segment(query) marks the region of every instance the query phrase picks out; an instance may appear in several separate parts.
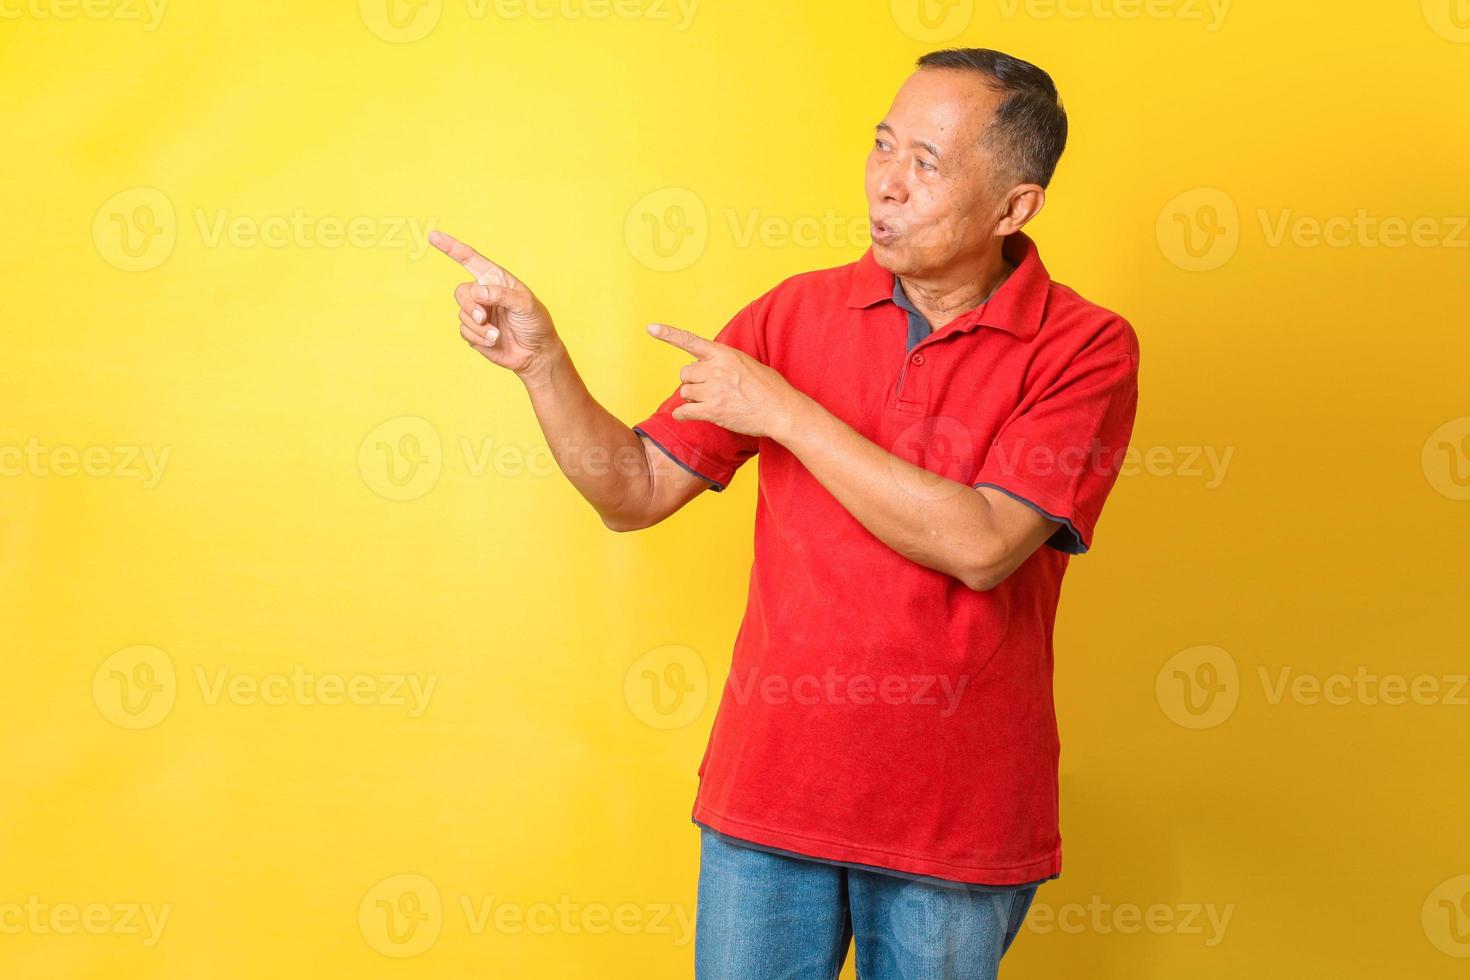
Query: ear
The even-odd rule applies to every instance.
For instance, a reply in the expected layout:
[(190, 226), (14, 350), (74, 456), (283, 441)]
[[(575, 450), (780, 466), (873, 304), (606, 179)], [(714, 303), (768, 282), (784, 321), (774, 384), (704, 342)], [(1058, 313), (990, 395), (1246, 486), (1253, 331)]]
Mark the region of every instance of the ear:
[(997, 223), (996, 235), (1002, 237), (1018, 231), (1040, 212), (1044, 206), (1046, 197), (1044, 188), (1034, 183), (1023, 183), (1015, 186), (1009, 191), (1004, 203), (1004, 208)]

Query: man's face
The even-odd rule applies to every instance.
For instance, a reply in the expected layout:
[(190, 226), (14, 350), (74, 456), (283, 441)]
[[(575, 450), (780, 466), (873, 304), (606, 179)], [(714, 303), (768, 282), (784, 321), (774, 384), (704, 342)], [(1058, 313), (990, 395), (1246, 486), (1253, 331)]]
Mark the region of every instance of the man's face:
[(990, 151), (981, 145), (983, 132), (1002, 100), (978, 73), (945, 69), (922, 69), (906, 80), (877, 131), (867, 160), (865, 186), (868, 201), (874, 257), (882, 267), (900, 276), (920, 277), (942, 273), (985, 249), (994, 232), (1008, 185), (1001, 185)]

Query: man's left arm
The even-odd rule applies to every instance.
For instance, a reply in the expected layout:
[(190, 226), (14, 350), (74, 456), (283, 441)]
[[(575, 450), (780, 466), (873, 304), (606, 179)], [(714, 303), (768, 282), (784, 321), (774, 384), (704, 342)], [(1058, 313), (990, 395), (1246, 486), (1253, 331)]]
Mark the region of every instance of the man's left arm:
[(795, 396), (774, 438), (794, 454), (810, 472), (856, 520), (897, 553), (914, 562), (955, 577), (972, 589), (984, 592), (1000, 584), (1055, 532), (1058, 524), (1035, 509), (991, 487), (974, 488), (915, 465), (872, 442), (809, 397), (792, 389)]
[[(994, 589), (1064, 525), (1069, 533), (1078, 533), (1069, 516), (1046, 509), (1057, 496), (1032, 487), (1024, 475), (975, 487), (945, 478), (913, 464), (873, 443), (790, 384), (774, 369), (739, 351), (676, 328), (655, 324), (648, 327), (651, 334), (699, 358), (680, 370), (680, 394), (687, 402), (674, 411), (675, 418), (708, 420), (734, 431), (771, 438), (788, 448), (841, 505), (877, 538), (911, 561), (950, 575), (976, 590)], [(1085, 396), (1053, 399), (1036, 411), (1037, 425), (1017, 427), (1016, 439), (1045, 437), (1046, 428), (1057, 426), (1056, 408), (1064, 403), (1073, 415), (1077, 406), (1096, 401), (1097, 384), (1080, 383), (1069, 387)], [(1094, 438), (1102, 421), (1061, 420), (1078, 431), (1079, 442)], [(1119, 386), (1101, 389), (1105, 398), (1117, 403)], [(1092, 515), (1081, 515), (1090, 539)], [(1053, 454), (1066, 447), (1052, 445)]]

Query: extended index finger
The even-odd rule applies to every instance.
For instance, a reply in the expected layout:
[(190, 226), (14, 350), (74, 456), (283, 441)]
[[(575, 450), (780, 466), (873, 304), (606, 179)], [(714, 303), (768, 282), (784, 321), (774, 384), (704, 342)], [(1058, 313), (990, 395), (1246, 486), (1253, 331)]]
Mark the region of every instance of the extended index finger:
[(429, 233), (428, 240), (435, 247), (466, 268), (477, 278), (486, 273), (498, 270), (498, 266), (480, 254), (470, 246), (441, 231), (435, 230)]
[(648, 324), (647, 332), (654, 337), (686, 351), (702, 359), (709, 357), (721, 350), (724, 346), (685, 330), (658, 323)]

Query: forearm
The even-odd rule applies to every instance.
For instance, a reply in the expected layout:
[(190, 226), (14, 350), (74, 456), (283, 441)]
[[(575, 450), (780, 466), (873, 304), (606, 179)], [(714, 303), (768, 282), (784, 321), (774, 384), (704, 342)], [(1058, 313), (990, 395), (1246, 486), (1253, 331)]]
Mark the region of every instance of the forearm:
[(577, 371), (564, 345), (558, 341), (552, 354), (520, 375), (549, 448), (562, 472), (605, 521), (621, 517), (650, 497), (652, 479), (641, 438), (594, 399)]
[(1000, 537), (993, 532), (989, 500), (968, 486), (909, 463), (864, 437), (804, 394), (795, 403), (777, 438), (851, 515), (881, 541), (911, 561), (955, 577), (974, 588), (987, 569), (1002, 562)]

